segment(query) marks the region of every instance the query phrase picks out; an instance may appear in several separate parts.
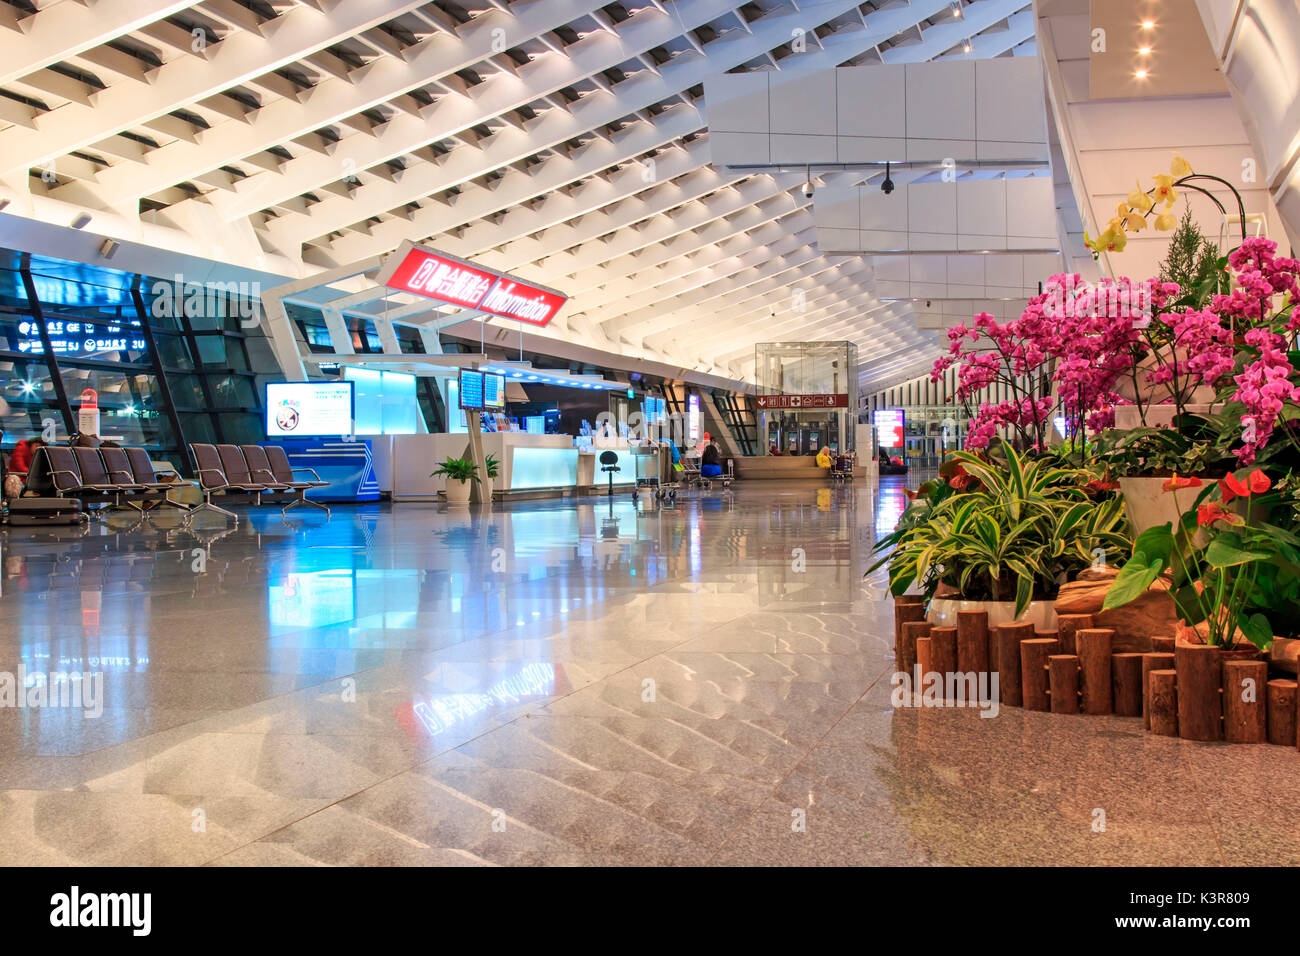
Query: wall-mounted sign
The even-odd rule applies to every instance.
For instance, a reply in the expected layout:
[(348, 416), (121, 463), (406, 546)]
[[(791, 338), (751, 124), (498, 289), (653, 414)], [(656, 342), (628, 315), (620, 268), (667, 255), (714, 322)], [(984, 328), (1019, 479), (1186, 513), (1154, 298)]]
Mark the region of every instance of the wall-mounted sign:
[(389, 257), (377, 277), (377, 283), (386, 287), (446, 303), (544, 327), (552, 320), (567, 300), (567, 296), (554, 290), (495, 271), (408, 241)]
[(848, 393), (832, 394), (761, 395), (756, 397), (756, 403), (759, 410), (786, 409), (795, 409), (799, 410), (810, 409), (848, 408)]

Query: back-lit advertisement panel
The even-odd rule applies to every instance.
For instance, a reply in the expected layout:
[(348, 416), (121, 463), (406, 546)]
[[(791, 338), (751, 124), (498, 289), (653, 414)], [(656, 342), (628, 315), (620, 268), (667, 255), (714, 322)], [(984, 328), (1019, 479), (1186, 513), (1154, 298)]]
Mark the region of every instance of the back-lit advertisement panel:
[(266, 434), (270, 438), (349, 435), (353, 433), (353, 382), (299, 382), (295, 383), (266, 383)]

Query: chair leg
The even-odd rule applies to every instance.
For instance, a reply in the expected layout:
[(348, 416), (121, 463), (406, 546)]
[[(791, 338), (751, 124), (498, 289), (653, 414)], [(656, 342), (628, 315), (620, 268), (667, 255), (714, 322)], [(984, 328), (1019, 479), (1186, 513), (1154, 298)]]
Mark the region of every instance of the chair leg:
[(238, 521), (238, 516), (232, 512), (219, 507), (211, 502), (211, 497), (210, 493), (205, 496), (204, 502), (188, 510), (185, 514), (184, 518), (184, 522), (187, 526), (196, 514), (205, 511), (211, 511), (217, 513), (234, 520), (237, 525)]
[(306, 498), (304, 494), (295, 499), (282, 508), (282, 517), (292, 508), (302, 505), (317, 508), (324, 511), (327, 517), (331, 517), (331, 512), (328, 506), (321, 503)]

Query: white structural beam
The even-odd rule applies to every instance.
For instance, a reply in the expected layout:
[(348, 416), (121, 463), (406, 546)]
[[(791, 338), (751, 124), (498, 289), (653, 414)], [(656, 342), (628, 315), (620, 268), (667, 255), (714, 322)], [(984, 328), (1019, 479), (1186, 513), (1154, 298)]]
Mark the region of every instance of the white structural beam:
[(90, 108), (72, 102), (42, 117), (38, 129), (13, 126), (0, 132), (0, 169), (7, 172), (42, 166), (62, 156), (288, 65), (356, 33), (367, 30), (424, 4), (410, 0), (351, 0), (320, 9), (304, 5), (290, 9), (265, 25), (260, 35), (238, 30), (197, 54), (178, 57), (147, 73), (146, 83), (116, 83), (98, 94)]
[(17, 32), (0, 31), (0, 86), (4, 86), (52, 65), (119, 38), (149, 24), (177, 13), (191, 6), (190, 2), (171, 0), (100, 0), (90, 9), (72, 0), (65, 0), (39, 10), (31, 16), (19, 21)]

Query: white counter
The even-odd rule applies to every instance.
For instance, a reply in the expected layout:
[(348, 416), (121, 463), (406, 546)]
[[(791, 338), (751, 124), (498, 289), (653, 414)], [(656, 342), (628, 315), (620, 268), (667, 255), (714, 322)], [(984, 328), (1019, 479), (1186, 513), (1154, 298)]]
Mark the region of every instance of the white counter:
[[(570, 436), (532, 434), (520, 432), (483, 433), (484, 454), (494, 457), (499, 463), (498, 477), (493, 481), (493, 493), (541, 493), (572, 494), (579, 486), (593, 484), (590, 479), (580, 482), (579, 453)], [(442, 460), (468, 456), (468, 436), (459, 434), (391, 435), (391, 459), (384, 468), (393, 500), (433, 500), (445, 488), (444, 479), (429, 477)], [(635, 466), (628, 449), (617, 450), (623, 470), (616, 475), (615, 484), (631, 484), (635, 477)], [(596, 485), (606, 476), (597, 473)], [(589, 458), (588, 453), (583, 453), (584, 465)]]

